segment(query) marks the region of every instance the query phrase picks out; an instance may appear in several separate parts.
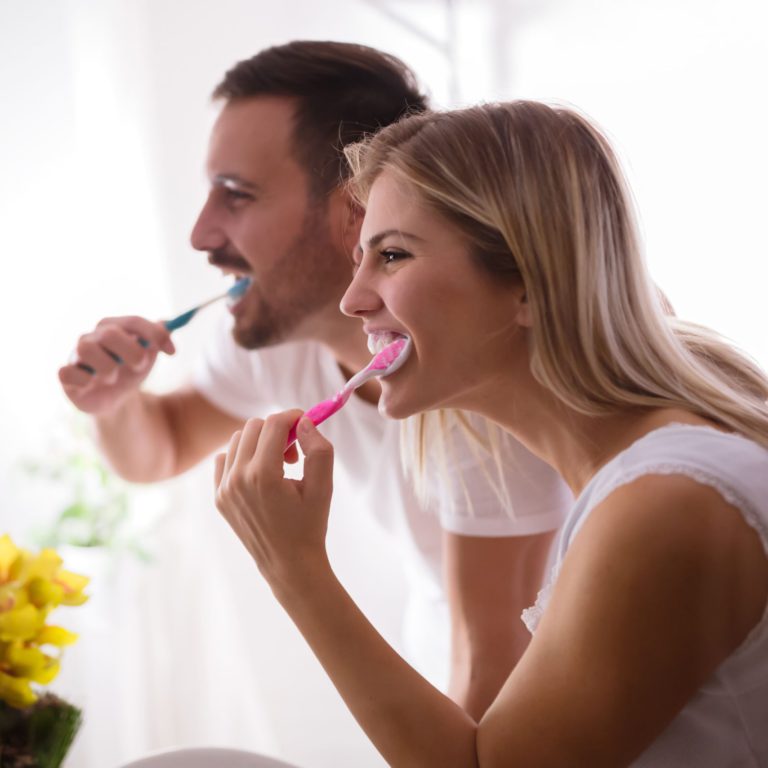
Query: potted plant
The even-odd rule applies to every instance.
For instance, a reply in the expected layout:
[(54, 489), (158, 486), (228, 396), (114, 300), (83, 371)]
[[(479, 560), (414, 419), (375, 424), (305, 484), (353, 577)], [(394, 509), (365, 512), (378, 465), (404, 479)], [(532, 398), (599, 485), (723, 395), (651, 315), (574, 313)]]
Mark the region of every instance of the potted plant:
[(41, 689), (50, 684), (59, 672), (62, 649), (76, 640), (78, 636), (62, 627), (48, 623), (49, 614), (59, 606), (78, 606), (89, 598), (83, 593), (89, 579), (63, 569), (61, 559), (53, 549), (44, 549), (36, 555), (15, 545), (8, 534), (0, 537), (0, 765), (4, 768), (60, 768), (81, 723), (82, 715), (77, 707)]
[(23, 461), (20, 469), (33, 480), (33, 487), (56, 492), (60, 508), (53, 518), (33, 532), (33, 539), (40, 547), (64, 548), (73, 547), (83, 551), (117, 554), (128, 552), (143, 561), (151, 559), (132, 530), (131, 487), (110, 471), (96, 449), (88, 433), (87, 423), (78, 417), (71, 421), (64, 439), (50, 447), (42, 457)]

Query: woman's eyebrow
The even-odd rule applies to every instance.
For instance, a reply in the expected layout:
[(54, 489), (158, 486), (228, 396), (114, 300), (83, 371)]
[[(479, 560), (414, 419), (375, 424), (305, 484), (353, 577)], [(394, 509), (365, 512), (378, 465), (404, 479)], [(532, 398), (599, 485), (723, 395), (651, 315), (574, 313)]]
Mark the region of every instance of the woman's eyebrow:
[(410, 233), (408, 233), (398, 229), (387, 229), (373, 236), (367, 241), (366, 246), (368, 248), (372, 248), (378, 245), (382, 240), (391, 235), (396, 235), (408, 239), (423, 242), (423, 238)]

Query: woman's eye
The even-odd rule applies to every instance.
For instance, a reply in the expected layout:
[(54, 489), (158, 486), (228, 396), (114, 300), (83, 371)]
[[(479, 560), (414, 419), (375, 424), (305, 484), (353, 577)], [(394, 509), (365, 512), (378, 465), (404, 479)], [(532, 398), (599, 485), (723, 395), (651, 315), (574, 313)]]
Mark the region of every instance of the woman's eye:
[(407, 257), (408, 255), (406, 252), (397, 250), (388, 249), (381, 252), (382, 261), (386, 264), (389, 264)]

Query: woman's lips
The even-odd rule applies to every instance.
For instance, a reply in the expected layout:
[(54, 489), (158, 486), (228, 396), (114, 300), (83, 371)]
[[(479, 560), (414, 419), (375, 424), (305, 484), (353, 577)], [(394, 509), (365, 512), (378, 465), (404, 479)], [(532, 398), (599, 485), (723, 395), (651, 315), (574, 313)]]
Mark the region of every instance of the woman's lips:
[(367, 335), (367, 343), (368, 349), (371, 354), (377, 354), (388, 345), (400, 338), (406, 338), (405, 334), (395, 331), (385, 330), (380, 331), (370, 331)]

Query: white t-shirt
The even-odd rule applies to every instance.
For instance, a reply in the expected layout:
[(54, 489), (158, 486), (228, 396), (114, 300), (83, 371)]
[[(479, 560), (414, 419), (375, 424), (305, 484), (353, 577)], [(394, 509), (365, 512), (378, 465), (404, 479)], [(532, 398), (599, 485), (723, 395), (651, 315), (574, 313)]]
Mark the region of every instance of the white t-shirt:
[[(671, 424), (647, 434), (600, 469), (582, 492), (563, 527), (551, 579), (539, 595), (536, 605), (523, 613), (523, 618), (531, 632), (535, 630), (546, 607), (566, 552), (591, 511), (619, 487), (647, 474), (681, 474), (716, 489), (726, 501), (741, 511), (745, 521), (756, 530), (768, 556), (768, 450), (743, 437), (702, 426)], [(767, 605), (763, 617), (736, 651), (723, 662), (663, 732), (632, 765), (636, 768), (754, 768), (768, 765), (768, 609)]]
[[(335, 453), (333, 506), (351, 503), (374, 517), (380, 526), (395, 537), (410, 590), (403, 623), (403, 642), (408, 660), (438, 686), (446, 683), (450, 634), (447, 602), (442, 583), (441, 530), (472, 536), (511, 536), (537, 534), (558, 528), (574, 498), (565, 484), (551, 468), (510, 438), (505, 445), (505, 474), (514, 516), (502, 510), (496, 491), (487, 478), (497, 471), (489, 460), (485, 473), (474, 450), (457, 457), (451, 469), (462, 472), (463, 486), (454, 482), (451, 500), (445, 498), (427, 510), (418, 501), (400, 461), (399, 423), (382, 417), (376, 407), (353, 395), (343, 409), (321, 425), (320, 430), (333, 443)], [(196, 371), (194, 387), (217, 408), (239, 418), (262, 417), (294, 406), (305, 410), (339, 391), (346, 382), (332, 354), (318, 343), (296, 342), (250, 352), (237, 345), (230, 335), (231, 321), (221, 323)]]

